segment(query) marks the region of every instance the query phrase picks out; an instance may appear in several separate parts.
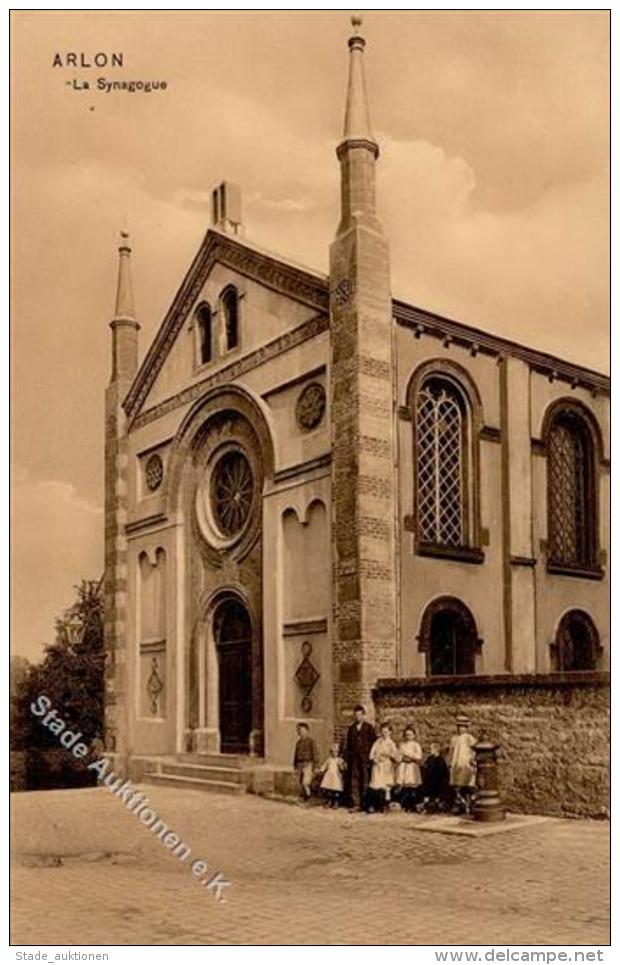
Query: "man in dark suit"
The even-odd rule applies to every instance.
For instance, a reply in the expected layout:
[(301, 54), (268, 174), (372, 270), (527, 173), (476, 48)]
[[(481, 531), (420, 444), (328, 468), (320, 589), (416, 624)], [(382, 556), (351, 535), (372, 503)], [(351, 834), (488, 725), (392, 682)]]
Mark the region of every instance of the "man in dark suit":
[(355, 719), (348, 729), (344, 743), (343, 754), (347, 766), (345, 792), (349, 805), (358, 809), (367, 810), (367, 792), (369, 780), (370, 760), (370, 752), (376, 737), (375, 728), (365, 720), (365, 708), (361, 705), (357, 705), (354, 709)]

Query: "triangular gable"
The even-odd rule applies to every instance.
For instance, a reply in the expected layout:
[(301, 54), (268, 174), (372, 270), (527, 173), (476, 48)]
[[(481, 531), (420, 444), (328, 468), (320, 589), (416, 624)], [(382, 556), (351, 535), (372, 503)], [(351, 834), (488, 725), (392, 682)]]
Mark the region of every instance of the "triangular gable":
[(329, 292), (327, 278), (287, 263), (231, 237), (209, 229), (143, 361), (123, 404), (128, 419), (133, 420), (137, 415), (163, 366), (175, 340), (216, 262), (228, 267), (319, 312), (328, 312)]

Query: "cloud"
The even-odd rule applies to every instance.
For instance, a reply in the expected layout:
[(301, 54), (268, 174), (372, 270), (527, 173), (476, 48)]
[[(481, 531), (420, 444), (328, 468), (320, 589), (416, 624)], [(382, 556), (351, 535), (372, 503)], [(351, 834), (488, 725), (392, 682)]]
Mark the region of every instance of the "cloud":
[(44, 644), (53, 640), (55, 619), (73, 600), (73, 587), (83, 579), (99, 579), (103, 571), (103, 509), (75, 490), (73, 485), (63, 480), (34, 478), (30, 472), (19, 466), (13, 471), (13, 561), (18, 578), (13, 585), (13, 651), (32, 659), (39, 659)]
[(606, 230), (607, 186), (605, 171), (548, 185), (533, 199), (509, 210), (484, 209), (478, 204), (476, 171), (461, 157), (451, 157), (441, 148), (423, 141), (397, 141), (383, 135), (384, 163), (380, 192), (384, 221), (391, 242), (394, 292), (416, 304), (596, 368), (604, 368), (607, 355), (606, 343), (601, 336), (609, 313), (605, 281), (608, 258), (608, 239)]

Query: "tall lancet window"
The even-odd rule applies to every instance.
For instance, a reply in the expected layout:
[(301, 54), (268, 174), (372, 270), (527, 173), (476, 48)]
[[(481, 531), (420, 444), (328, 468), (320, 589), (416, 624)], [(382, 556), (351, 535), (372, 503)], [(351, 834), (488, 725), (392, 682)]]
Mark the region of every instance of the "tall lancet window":
[(196, 319), (198, 330), (198, 351), (200, 364), (205, 364), (213, 360), (213, 341), (212, 318), (211, 310), (208, 304), (204, 303), (198, 307), (196, 314)]
[(574, 410), (559, 411), (549, 427), (547, 439), (548, 505), (548, 561), (551, 568), (595, 570), (597, 564), (597, 542), (596, 523), (597, 517), (596, 494), (595, 447), (592, 434), (585, 420)]
[(462, 394), (450, 380), (432, 375), (423, 382), (417, 394), (415, 411), (416, 427), (416, 455), (417, 537), (419, 543), (453, 547), (466, 546), (468, 541), (466, 509), (467, 447), (467, 410)]
[(221, 297), (221, 305), (224, 322), (225, 339), (226, 349), (229, 350), (236, 348), (239, 344), (239, 297), (235, 288), (231, 286), (225, 289)]

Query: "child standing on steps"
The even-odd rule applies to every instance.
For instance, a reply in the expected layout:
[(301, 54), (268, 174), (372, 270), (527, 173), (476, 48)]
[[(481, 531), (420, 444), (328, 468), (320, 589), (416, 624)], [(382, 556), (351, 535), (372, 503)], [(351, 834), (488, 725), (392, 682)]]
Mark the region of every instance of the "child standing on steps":
[(339, 744), (336, 740), (331, 746), (329, 755), (321, 766), (320, 770), (323, 775), (321, 782), (320, 787), (325, 799), (327, 806), (335, 808), (339, 807), (343, 791), (343, 773), (345, 769), (345, 763), (340, 754), (340, 749)]

